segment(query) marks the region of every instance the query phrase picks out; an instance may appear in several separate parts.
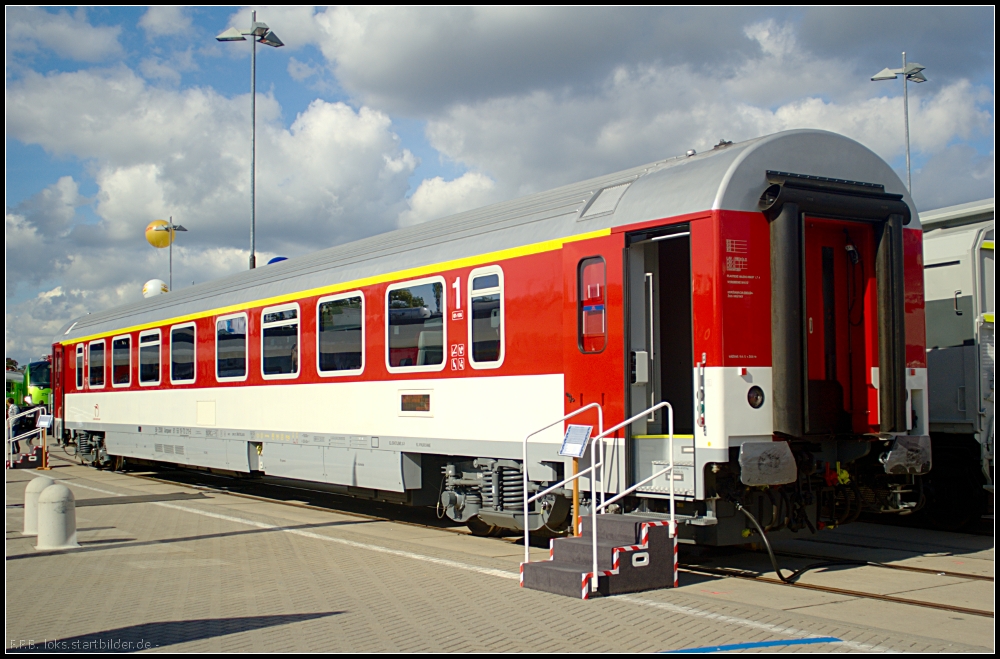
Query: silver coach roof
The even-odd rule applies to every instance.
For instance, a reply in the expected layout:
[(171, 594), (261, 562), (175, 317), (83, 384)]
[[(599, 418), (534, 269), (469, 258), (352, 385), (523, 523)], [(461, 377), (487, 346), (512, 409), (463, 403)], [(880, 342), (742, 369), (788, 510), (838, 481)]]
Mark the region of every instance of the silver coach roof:
[(919, 227), (916, 210), (900, 179), (887, 163), (861, 144), (835, 133), (815, 130), (794, 130), (719, 147), (694, 156), (680, 156), (356, 241), (75, 319), (63, 327), (54, 342), (197, 313), (329, 285), (634, 223), (715, 209), (758, 212), (757, 201), (767, 187), (766, 170), (882, 184), (886, 192), (902, 194), (911, 209), (911, 227)]
[(976, 201), (927, 211), (920, 213), (921, 226), (926, 231), (939, 228), (951, 227), (980, 222), (993, 219), (995, 214), (994, 197), (984, 200)]

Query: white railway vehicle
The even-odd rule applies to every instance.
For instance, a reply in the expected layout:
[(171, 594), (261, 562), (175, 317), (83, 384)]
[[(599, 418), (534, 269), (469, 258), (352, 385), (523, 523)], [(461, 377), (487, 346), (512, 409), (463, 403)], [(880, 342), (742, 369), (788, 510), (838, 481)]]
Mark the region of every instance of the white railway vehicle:
[[(706, 544), (744, 543), (753, 526), (734, 511), (736, 502), (756, 513), (768, 532), (815, 531), (852, 520), (863, 510), (897, 513), (915, 506), (914, 478), (930, 469), (920, 224), (905, 188), (889, 165), (858, 143), (833, 133), (801, 129), (688, 154), (325, 250), (73, 320), (55, 338), (57, 428), (94, 465), (146, 460), (305, 482), (354, 495), (417, 505), (439, 505), (449, 517), (480, 531), (523, 528), (522, 473), (534, 492), (569, 475), (571, 461), (558, 453), (563, 431), (558, 425), (532, 439), (525, 465), (521, 445), (526, 435), (594, 402), (602, 407), (606, 428), (666, 400), (675, 409), (675, 486), (687, 538)], [(668, 424), (660, 409), (609, 440), (605, 491), (622, 492), (670, 462)], [(569, 527), (570, 491), (557, 490), (528, 510), (528, 528), (553, 533)], [(624, 510), (663, 511), (670, 484), (660, 477), (623, 499)], [(583, 482), (583, 510), (591, 504)]]
[(927, 504), (923, 512), (936, 526), (959, 529), (977, 520), (988, 506), (993, 486), (995, 425), (994, 420), (995, 372), (994, 305), (995, 288), (994, 251), (994, 199), (989, 199), (920, 213), (924, 233), (924, 274), (925, 282), (929, 391), (929, 420), (935, 461), (932, 473), (925, 477)]

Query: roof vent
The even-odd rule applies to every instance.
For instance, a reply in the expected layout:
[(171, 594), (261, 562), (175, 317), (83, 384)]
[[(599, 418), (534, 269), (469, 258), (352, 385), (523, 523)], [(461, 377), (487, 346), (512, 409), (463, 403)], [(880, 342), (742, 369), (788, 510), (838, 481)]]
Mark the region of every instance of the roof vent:
[(714, 146), (714, 149), (718, 149), (723, 148), (732, 144), (734, 142), (723, 139), (720, 139), (719, 143)]
[(686, 151), (686, 156), (689, 157), (696, 155), (696, 150), (692, 149), (690, 149)]
[(592, 199), (592, 200), (579, 219), (588, 219), (595, 216), (613, 212), (624, 194), (632, 182), (628, 182), (607, 187), (598, 192)]

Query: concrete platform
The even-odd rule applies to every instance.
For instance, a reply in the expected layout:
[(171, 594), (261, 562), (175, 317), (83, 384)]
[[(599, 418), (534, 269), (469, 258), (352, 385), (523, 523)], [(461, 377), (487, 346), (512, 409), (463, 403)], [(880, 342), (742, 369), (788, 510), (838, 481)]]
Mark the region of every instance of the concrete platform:
[[(8, 471), (6, 486), (7, 648), (71, 651), (122, 650), (224, 652), (497, 652), (648, 652), (721, 646), (752, 651), (993, 651), (993, 619), (830, 595), (746, 581), (682, 576), (681, 588), (581, 602), (517, 587), (522, 548), (512, 542), (211, 492), (179, 500), (175, 495), (195, 493), (191, 488), (82, 467), (55, 460), (48, 475), (69, 485), (79, 501), (104, 499), (77, 508), (80, 549), (61, 552), (34, 551), (34, 538), (21, 537), (23, 490), (35, 471)], [(954, 581), (931, 582), (920, 589), (940, 588), (948, 601), (982, 597)], [(545, 560), (548, 550), (532, 549), (533, 560)]]

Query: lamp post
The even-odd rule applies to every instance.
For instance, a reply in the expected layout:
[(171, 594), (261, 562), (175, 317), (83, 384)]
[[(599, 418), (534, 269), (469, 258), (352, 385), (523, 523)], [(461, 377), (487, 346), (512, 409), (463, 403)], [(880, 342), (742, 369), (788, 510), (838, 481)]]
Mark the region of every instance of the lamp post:
[(250, 176), (251, 190), (251, 213), (249, 269), (255, 269), (255, 130), (256, 126), (255, 117), (255, 96), (256, 60), (256, 43), (260, 43), (274, 47), (280, 47), (285, 45), (265, 23), (256, 21), (256, 11), (252, 11), (252, 18), (250, 31), (241, 31), (236, 28), (230, 28), (215, 37), (219, 41), (246, 41), (246, 36), (250, 37), (252, 54), (251, 59), (251, 120), (252, 124), (251, 141), (251, 172)]
[(926, 82), (927, 78), (921, 73), (926, 68), (916, 63), (906, 64), (906, 52), (902, 52), (902, 69), (884, 69), (871, 78), (871, 81), (895, 80), (901, 74), (903, 78), (904, 98), (904, 126), (906, 149), (906, 160), (907, 186), (908, 192), (912, 195), (910, 152), (908, 117), (908, 81), (918, 83)]
[(167, 224), (165, 225), (157, 226), (153, 231), (169, 231), (168, 238), (169, 238), (168, 242), (169, 264), (168, 289), (171, 293), (173, 291), (172, 282), (172, 246), (176, 231), (185, 232), (188, 230), (180, 225), (174, 225), (172, 221), (172, 216), (170, 216)]

